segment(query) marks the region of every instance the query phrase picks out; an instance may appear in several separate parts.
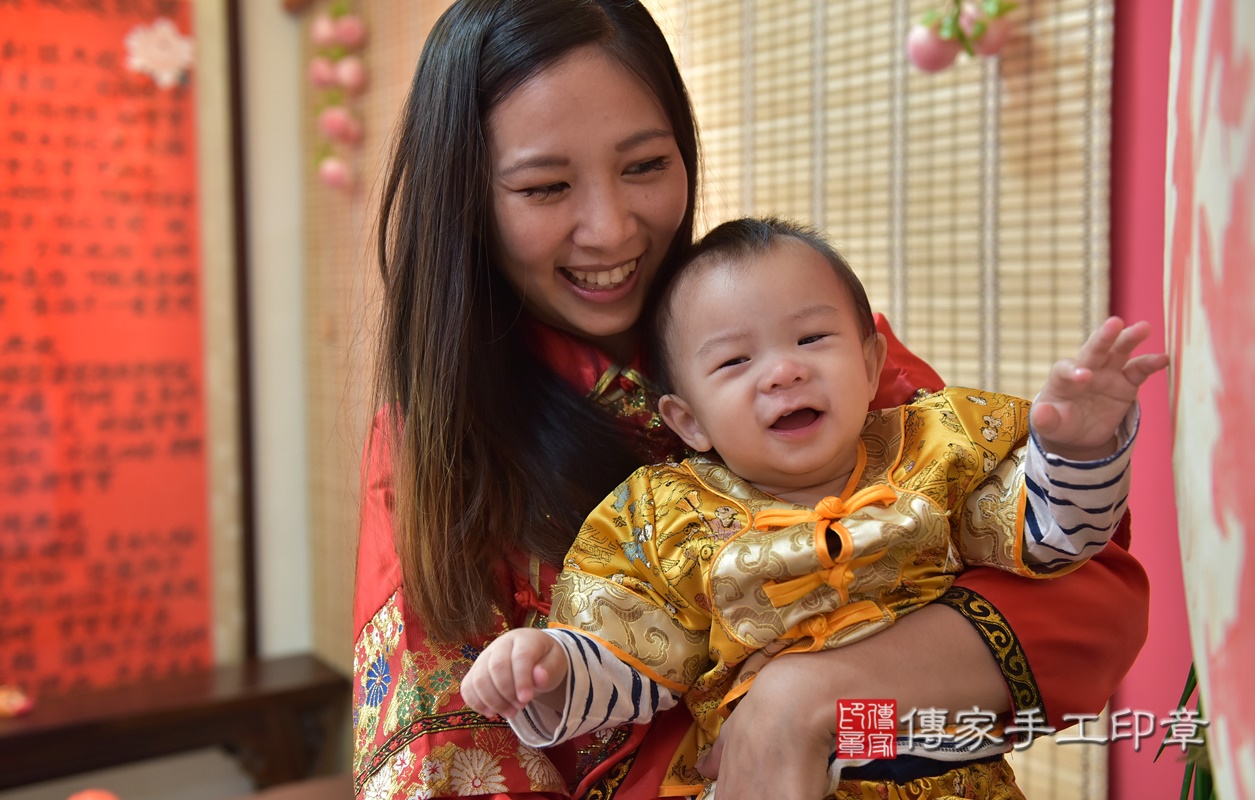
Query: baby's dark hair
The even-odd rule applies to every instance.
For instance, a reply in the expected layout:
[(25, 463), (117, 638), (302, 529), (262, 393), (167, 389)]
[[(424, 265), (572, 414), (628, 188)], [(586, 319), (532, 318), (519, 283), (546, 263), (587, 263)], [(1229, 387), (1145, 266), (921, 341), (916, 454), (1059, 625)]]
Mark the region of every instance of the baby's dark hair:
[(679, 286), (686, 280), (711, 267), (744, 265), (753, 257), (762, 255), (783, 239), (794, 239), (811, 248), (826, 259), (849, 292), (860, 321), (860, 330), (864, 340), (875, 333), (875, 322), (865, 288), (846, 260), (820, 231), (808, 225), (775, 217), (735, 219), (721, 224), (710, 231), (686, 253), (684, 258), (664, 280), (663, 285), (654, 287), (655, 300), (648, 330), (648, 350), (650, 367), (660, 390), (665, 393), (674, 391), (673, 371), (667, 344), (675, 316), (672, 305)]

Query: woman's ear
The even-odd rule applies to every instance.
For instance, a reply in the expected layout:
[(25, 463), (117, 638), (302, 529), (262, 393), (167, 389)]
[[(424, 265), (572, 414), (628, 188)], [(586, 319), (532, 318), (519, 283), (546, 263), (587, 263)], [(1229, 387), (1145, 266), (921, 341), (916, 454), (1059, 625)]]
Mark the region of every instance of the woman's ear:
[(659, 399), (659, 412), (663, 420), (689, 447), (698, 452), (705, 452), (711, 449), (712, 443), (697, 419), (688, 403), (676, 394), (666, 394)]
[(873, 398), (876, 394), (887, 356), (888, 343), (886, 337), (881, 333), (875, 332), (864, 341), (864, 354), (870, 391)]

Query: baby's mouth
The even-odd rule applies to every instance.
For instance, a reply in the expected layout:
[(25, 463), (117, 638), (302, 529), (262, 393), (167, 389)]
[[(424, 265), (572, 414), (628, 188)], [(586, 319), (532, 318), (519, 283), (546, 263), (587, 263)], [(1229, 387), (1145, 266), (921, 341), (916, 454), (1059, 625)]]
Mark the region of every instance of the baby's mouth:
[(638, 260), (634, 260), (626, 264), (610, 270), (596, 271), (591, 272), (566, 268), (560, 268), (564, 275), (573, 283), (582, 288), (589, 290), (605, 290), (617, 288), (627, 281), (637, 268)]
[(811, 408), (803, 408), (784, 415), (778, 419), (770, 427), (775, 430), (795, 430), (803, 428), (815, 422), (819, 417), (821, 412)]

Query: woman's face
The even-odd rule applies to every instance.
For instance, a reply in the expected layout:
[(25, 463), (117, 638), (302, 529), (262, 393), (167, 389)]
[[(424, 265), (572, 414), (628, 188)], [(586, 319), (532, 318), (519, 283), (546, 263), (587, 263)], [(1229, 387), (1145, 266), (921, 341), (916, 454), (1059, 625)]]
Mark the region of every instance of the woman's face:
[(523, 84), (492, 109), (487, 118), (487, 141), (491, 166), (491, 230), (494, 261), (534, 315), (542, 321), (596, 343), (617, 356), (630, 352), (634, 326), (640, 317), (649, 288), (686, 212), (687, 176), (670, 122), (650, 90), (637, 78), (595, 46), (578, 49)]

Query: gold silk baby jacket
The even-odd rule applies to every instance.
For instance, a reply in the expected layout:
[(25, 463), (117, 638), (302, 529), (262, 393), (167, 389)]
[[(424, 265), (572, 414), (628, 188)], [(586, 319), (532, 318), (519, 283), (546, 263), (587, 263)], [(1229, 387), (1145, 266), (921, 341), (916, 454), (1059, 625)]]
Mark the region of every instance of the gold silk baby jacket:
[[(1022, 557), (1025, 496), (1023, 464), (1028, 437), (1028, 400), (992, 393), (952, 387), (905, 406), (869, 413), (861, 435), (858, 464), (840, 498), (826, 498), (816, 510), (788, 503), (754, 488), (715, 459), (704, 456), (638, 469), (589, 515), (566, 559), (554, 590), (550, 626), (575, 628), (589, 634), (648, 677), (681, 694), (696, 723), (672, 761), (662, 794), (688, 794), (703, 788), (694, 763), (716, 738), (729, 704), (747, 690), (755, 667), (781, 652), (834, 648), (870, 635), (943, 594), (964, 565), (993, 566), (1022, 575), (1042, 577)], [(1080, 564), (1049, 573), (1052, 578)]]

